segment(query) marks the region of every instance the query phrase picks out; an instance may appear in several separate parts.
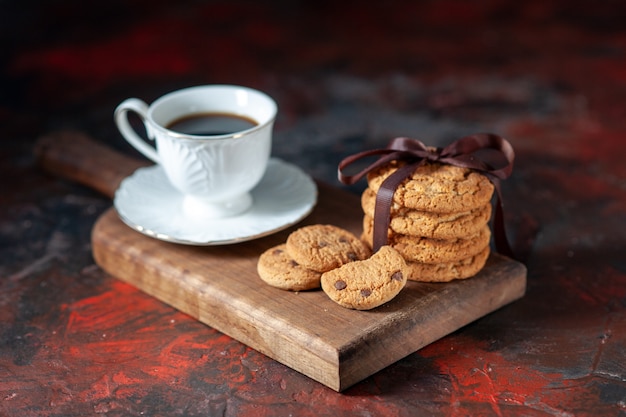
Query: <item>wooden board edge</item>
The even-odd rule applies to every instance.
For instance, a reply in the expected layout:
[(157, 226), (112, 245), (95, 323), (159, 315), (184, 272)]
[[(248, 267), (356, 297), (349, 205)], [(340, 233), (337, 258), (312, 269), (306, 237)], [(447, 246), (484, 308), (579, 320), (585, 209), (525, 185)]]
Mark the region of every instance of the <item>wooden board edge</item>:
[[(120, 221), (112, 208), (97, 221), (92, 232), (92, 246), (96, 263), (111, 275), (136, 287), (146, 293), (262, 353), (275, 360), (336, 391), (340, 392), (425, 346), (523, 296), (526, 288), (526, 270), (523, 265), (498, 255), (491, 256), (498, 261), (495, 265), (502, 270), (498, 273), (505, 278), (497, 282), (503, 289), (501, 297), (496, 297), (481, 308), (473, 310), (472, 314), (454, 314), (465, 318), (461, 321), (445, 321), (445, 311), (438, 311), (436, 303), (432, 299), (429, 309), (439, 315), (447, 325), (436, 329), (427, 329), (428, 337), (424, 338), (424, 323), (413, 318), (402, 320), (404, 328), (399, 331), (391, 322), (369, 332), (369, 336), (350, 341), (346, 346), (333, 347), (321, 341), (313, 341), (311, 346), (302, 341), (311, 342), (311, 335), (299, 336), (292, 332), (278, 333), (274, 327), (259, 321), (250, 315), (235, 323), (228, 320), (228, 314), (217, 314), (218, 309), (224, 310), (224, 300), (219, 298), (209, 303), (199, 303), (197, 293), (202, 290), (193, 284), (182, 286), (175, 293), (160, 287), (153, 282), (143, 282), (140, 277), (158, 274), (155, 270), (141, 270), (142, 266), (135, 254), (119, 241), (119, 236), (106, 242), (107, 230), (100, 230), (102, 221), (107, 217)], [(463, 286), (480, 287), (480, 277), (444, 285), (452, 291), (461, 291)], [(414, 311), (425, 307), (416, 303), (414, 309), (402, 314), (406, 316), (420, 316)], [(229, 306), (229, 314), (243, 314), (240, 310)], [(379, 352), (387, 350), (394, 353), (381, 358)], [(474, 298), (464, 300), (465, 304), (476, 302)], [(124, 274), (119, 274), (121, 261), (123, 265)], [(287, 347), (298, 346), (297, 352)], [(480, 288), (472, 292), (480, 294)], [(138, 235), (131, 234), (133, 240)], [(410, 335), (408, 343), (406, 333)]]
[[(143, 276), (150, 275), (159, 276), (158, 271), (147, 271), (142, 264), (134, 260), (134, 255), (125, 251), (121, 245), (111, 245), (101, 237), (106, 236), (106, 231), (101, 230), (101, 223), (105, 220), (104, 216), (115, 214), (107, 211), (95, 224), (92, 233), (93, 256), (97, 265), (116, 278), (129, 284), (203, 323), (273, 359), (334, 390), (340, 390), (338, 352), (335, 348), (324, 343), (313, 343), (305, 347), (300, 340), (294, 344), (300, 347), (296, 353), (288, 347), (294, 345), (291, 333), (283, 334), (277, 333), (272, 327), (249, 316), (235, 323), (228, 319), (229, 314), (241, 315), (242, 313), (219, 300), (201, 305), (188, 301), (196, 298), (197, 288), (192, 286), (182, 287), (175, 293), (169, 288), (164, 288), (142, 279)], [(125, 274), (113, 273), (121, 269), (127, 270)]]
[[(525, 296), (527, 281), (527, 271), (525, 265), (497, 254), (491, 254), (491, 271), (483, 271), (482, 275), (495, 272), (500, 277), (495, 284), (491, 278), (488, 282), (481, 282), (481, 277), (477, 276), (467, 280), (444, 284), (448, 293), (456, 293), (472, 294), (472, 297), (460, 297), (463, 301), (454, 307), (453, 313), (448, 309), (439, 308), (436, 298), (424, 298), (426, 305), (416, 303), (414, 308), (405, 313), (407, 320), (397, 320), (383, 328), (368, 333), (371, 337), (361, 339), (349, 346), (344, 346), (339, 353), (339, 386), (338, 391), (342, 391), (407, 356), (465, 326)], [(499, 297), (490, 298), (487, 304), (476, 306), (482, 290), (487, 284)], [(414, 313), (418, 310), (429, 311), (441, 319), (421, 320), (421, 315)], [(382, 357), (379, 352), (394, 351), (393, 355)], [(403, 323), (404, 328), (398, 330), (397, 323)], [(434, 323), (444, 323), (435, 327)], [(407, 317), (419, 317), (414, 320)], [(450, 316), (458, 319), (449, 320)]]

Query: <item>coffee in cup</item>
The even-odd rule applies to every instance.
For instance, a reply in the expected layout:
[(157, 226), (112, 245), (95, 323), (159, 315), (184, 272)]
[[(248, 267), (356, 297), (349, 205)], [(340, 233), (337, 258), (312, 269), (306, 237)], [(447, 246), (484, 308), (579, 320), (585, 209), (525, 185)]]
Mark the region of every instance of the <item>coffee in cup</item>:
[(169, 123), (166, 128), (173, 131), (184, 134), (205, 136), (226, 135), (249, 129), (259, 124), (254, 120), (245, 116), (227, 113), (213, 113), (203, 113), (184, 116)]
[[(115, 121), (123, 137), (137, 150), (162, 167), (173, 186), (184, 195), (182, 210), (191, 217), (200, 219), (225, 217), (240, 214), (252, 205), (251, 191), (263, 177), (271, 151), (272, 131), (278, 107), (274, 100), (262, 92), (245, 87), (228, 85), (209, 85), (187, 88), (166, 94), (149, 105), (137, 98), (130, 98), (122, 102), (115, 110)], [(143, 121), (148, 139), (156, 142), (154, 147), (140, 137), (129, 123), (128, 112), (135, 112)]]

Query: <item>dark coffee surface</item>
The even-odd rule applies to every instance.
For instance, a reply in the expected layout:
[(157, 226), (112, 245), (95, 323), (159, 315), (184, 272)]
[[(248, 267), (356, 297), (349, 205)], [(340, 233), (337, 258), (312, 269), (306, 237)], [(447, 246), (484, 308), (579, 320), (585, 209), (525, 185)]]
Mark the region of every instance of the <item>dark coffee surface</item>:
[(185, 116), (174, 120), (165, 126), (170, 130), (185, 134), (206, 136), (231, 134), (252, 128), (259, 124), (251, 118), (243, 116), (227, 113), (199, 113)]

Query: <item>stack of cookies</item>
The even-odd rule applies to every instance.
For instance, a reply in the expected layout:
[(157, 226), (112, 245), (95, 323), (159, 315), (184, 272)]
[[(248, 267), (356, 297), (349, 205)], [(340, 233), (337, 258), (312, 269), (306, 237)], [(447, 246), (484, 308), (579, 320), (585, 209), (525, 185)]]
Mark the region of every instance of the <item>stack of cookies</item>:
[[(409, 178), (400, 183), (394, 194), (388, 233), (388, 244), (399, 252), (408, 263), (408, 280), (427, 282), (444, 282), (472, 277), (483, 268), (490, 252), (489, 244), (491, 235), (489, 224), (492, 208), (491, 203), (494, 187), (487, 177), (470, 169), (437, 163), (427, 163), (418, 167)], [(361, 202), (364, 213), (362, 238), (371, 247), (373, 243), (373, 229), (376, 194), (384, 180), (401, 166), (403, 162), (394, 161), (369, 173), (367, 178), (368, 186), (362, 195)]]

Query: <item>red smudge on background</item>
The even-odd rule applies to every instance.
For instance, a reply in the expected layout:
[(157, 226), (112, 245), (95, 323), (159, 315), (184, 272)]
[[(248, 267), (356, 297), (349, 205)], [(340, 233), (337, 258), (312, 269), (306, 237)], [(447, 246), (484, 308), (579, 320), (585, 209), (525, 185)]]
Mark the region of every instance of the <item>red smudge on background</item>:
[(177, 44), (178, 39), (174, 34), (182, 29), (182, 22), (167, 22), (169, 23), (153, 22), (135, 28), (129, 32), (101, 43), (73, 44), (45, 50), (26, 52), (16, 59), (13, 65), (13, 72), (47, 71), (77, 80), (86, 80), (99, 81), (108, 79), (117, 75), (134, 76), (177, 75), (188, 73), (194, 69), (194, 61)]
[[(190, 13), (186, 13), (184, 6), (165, 10), (163, 16), (134, 23), (99, 42), (92, 39), (88, 41), (73, 40), (65, 45), (39, 50), (25, 51), (13, 59), (10, 71), (17, 74), (37, 73), (44, 77), (61, 77), (73, 83), (100, 83), (126, 77), (180, 77), (196, 74), (227, 78), (234, 73), (242, 73), (253, 77), (259, 72), (257, 54), (274, 47), (286, 37), (279, 26), (271, 24), (271, 16), (264, 16), (266, 10), (252, 6), (221, 4), (208, 4)], [(235, 19), (242, 24), (219, 25), (222, 20)], [(254, 19), (244, 20), (240, 18), (247, 14), (254, 15)]]
[[(506, 410), (509, 407), (521, 406), (548, 413), (563, 412), (562, 396), (556, 395), (553, 389), (575, 389), (575, 381), (567, 380), (561, 373), (545, 371), (521, 367), (508, 360), (499, 352), (491, 352), (478, 345), (475, 340), (464, 341), (462, 336), (457, 336), (457, 340), (447, 339), (424, 348), (420, 353), (426, 357), (434, 359), (435, 364), (450, 381), (450, 415), (455, 416), (475, 415), (478, 409), (485, 415), (507, 415)], [(550, 395), (546, 395), (549, 390)]]

